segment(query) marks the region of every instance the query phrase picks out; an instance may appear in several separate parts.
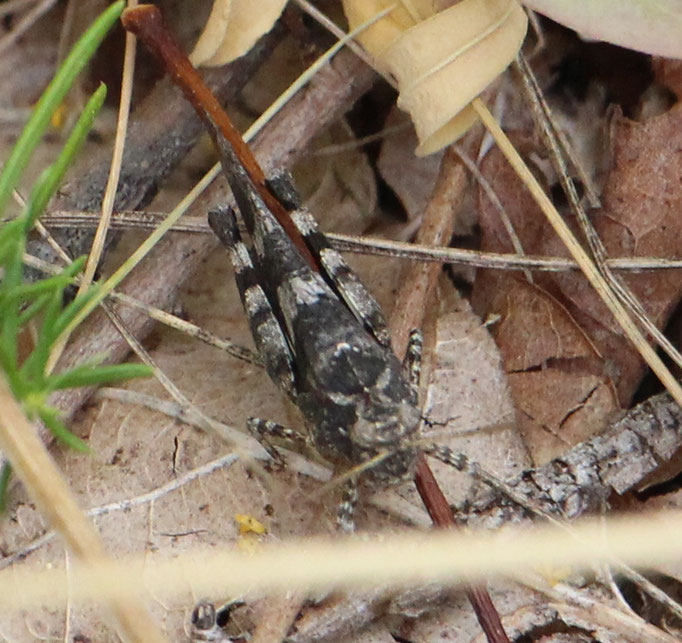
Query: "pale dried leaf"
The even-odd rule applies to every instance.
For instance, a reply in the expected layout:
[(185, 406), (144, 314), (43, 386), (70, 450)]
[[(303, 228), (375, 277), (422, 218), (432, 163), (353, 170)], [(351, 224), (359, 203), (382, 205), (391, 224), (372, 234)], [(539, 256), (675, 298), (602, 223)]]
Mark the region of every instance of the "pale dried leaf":
[(224, 65), (246, 53), (258, 39), (272, 28), (286, 5), (286, 0), (260, 0), (256, 3), (246, 0), (215, 0), (210, 18), (190, 58), (195, 65), (214, 66)]
[[(376, 58), (379, 67), (397, 79), (400, 93), (398, 105), (412, 115), (420, 142), (417, 155), (426, 155), (438, 150), (460, 137), (476, 120), (475, 114), (467, 105), (484, 90), (487, 85), (506, 68), (515, 56), (525, 36), (527, 23), (525, 13), (516, 0), (464, 0), (434, 15), (431, 3), (420, 5), (415, 17), (402, 8), (394, 11), (361, 34), (358, 38), (366, 49)], [(351, 28), (355, 28), (392, 4), (389, 0), (344, 0), (344, 6)]]
[[(425, 438), (466, 454), (503, 479), (517, 475), (530, 463), (523, 441), (516, 428), (514, 407), (499, 351), (488, 330), (471, 310), (468, 303), (461, 300), (454, 310), (440, 317), (437, 321), (433, 360), (424, 402), (423, 414), (437, 425), (425, 432)], [(471, 495), (472, 479), (439, 462), (430, 462), (449, 503), (461, 503)]]
[(214, 56), (218, 48), (224, 39), (229, 21), (232, 0), (215, 0), (212, 9), (203, 31), (189, 57), (192, 62), (195, 66), (199, 66)]
[(682, 31), (682, 0), (592, 0), (580, 2), (573, 0), (522, 0), (527, 6), (579, 32), (584, 36), (613, 43), (622, 46), (652, 54), (675, 58), (682, 58), (682, 41), (679, 36)]

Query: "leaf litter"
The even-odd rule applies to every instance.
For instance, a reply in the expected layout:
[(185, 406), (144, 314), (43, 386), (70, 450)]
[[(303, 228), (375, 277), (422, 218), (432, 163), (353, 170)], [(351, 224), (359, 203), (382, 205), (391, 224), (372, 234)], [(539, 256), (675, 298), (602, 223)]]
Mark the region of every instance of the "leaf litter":
[[(458, 312), (447, 311), (436, 320), (435, 363), (427, 393), (427, 407), (439, 408), (439, 422), (460, 415), (453, 423), (461, 426), (502, 425), (482, 434), (478, 452), (490, 451), (491, 440), (500, 451), (487, 466), (508, 465), (507, 476), (527, 466), (526, 449), (537, 465), (589, 437), (631, 396), (643, 370), (598, 305), (591, 302), (589, 292), (564, 275), (553, 282), (547, 278), (533, 287), (520, 280), (504, 283), (490, 301), (502, 300), (502, 322), (484, 327), (461, 302)], [(318, 522), (320, 502), (314, 498), (311, 511), (306, 503), (316, 485), (287, 472), (276, 472), (274, 481), (238, 464), (191, 483), (171, 495), (125, 513), (99, 519), (98, 524), (113, 552), (160, 548), (172, 555), (201, 540), (216, 546), (238, 539), (234, 513), (251, 513), (269, 527), (270, 538), (330, 529), (334, 518), (329, 514)], [(89, 437), (97, 456), (89, 459), (67, 453), (58, 455), (85, 505), (96, 505), (142, 493), (215, 457), (221, 446), (212, 438), (169, 419), (108, 400), (86, 410), (77, 424), (80, 434)], [(657, 120), (634, 123), (614, 117), (612, 167), (604, 191), (604, 211), (597, 216), (606, 233), (604, 241), (616, 257), (626, 250), (632, 255), (676, 255), (674, 222), (670, 220), (678, 195), (674, 181), (676, 115), (667, 112)], [(239, 427), (256, 408), (259, 415), (297, 426), (296, 411), (283, 406), (279, 395), (255, 367), (234, 364), (222, 355), (166, 331), (155, 332), (153, 355), (194, 403)], [(184, 305), (194, 320), (248, 345), (248, 336), (225, 263), (217, 258), (209, 260), (202, 280), (197, 280), (185, 295)], [(507, 209), (526, 216), (517, 226), (527, 252), (561, 255), (532, 213), (533, 205), (522, 200), (523, 189), (495, 163), (493, 151), (482, 165), (496, 191), (514, 197), (504, 200)], [(508, 426), (511, 408), (503, 374), (486, 328), (494, 329), (519, 415), (531, 415), (552, 438), (549, 446), (534, 440), (519, 421), (525, 442)], [(637, 275), (632, 288), (647, 295), (644, 304), (653, 306), (654, 316), (663, 322), (678, 296), (672, 277), (666, 285)], [(59, 635), (64, 622), (63, 615), (42, 616), (25, 615), (2, 629), (16, 640), (28, 640), (37, 633)], [(3, 543), (11, 550), (23, 539), (39, 534), (40, 521), (25, 497), (18, 491), (16, 531), (3, 534)], [(362, 270), (371, 288), (378, 288), (381, 302), (389, 305), (396, 285), (396, 263)], [(168, 631), (183, 639), (189, 608), (197, 596), (175, 605), (157, 603), (156, 608)], [(70, 628), (96, 640), (107, 640), (111, 634), (98, 630), (87, 610), (70, 613)], [(461, 395), (463, 379), (481, 386), (477, 394), (464, 394), (471, 410), (482, 405), (484, 414), (467, 419), (462, 412), (461, 398), (448, 392), (454, 387)], [(61, 558), (61, 549), (54, 543), (26, 562), (37, 567)], [(521, 621), (527, 594), (508, 603), (504, 612)], [(385, 518), (378, 514), (367, 516), (365, 524), (387, 525)], [(158, 384), (144, 383), (144, 391), (161, 396)], [(469, 374), (485, 360), (490, 374)], [(489, 242), (496, 226), (484, 227), (484, 243)], [(661, 195), (656, 209), (647, 207), (647, 199)], [(413, 624), (405, 631), (416, 635), (421, 624)], [(524, 394), (531, 403), (531, 414), (523, 404)], [(483, 315), (499, 311), (492, 304)], [(661, 172), (649, 171), (655, 160)], [(507, 437), (496, 443), (499, 429)], [(463, 618), (463, 607), (453, 622)], [(463, 353), (450, 353), (453, 345)]]

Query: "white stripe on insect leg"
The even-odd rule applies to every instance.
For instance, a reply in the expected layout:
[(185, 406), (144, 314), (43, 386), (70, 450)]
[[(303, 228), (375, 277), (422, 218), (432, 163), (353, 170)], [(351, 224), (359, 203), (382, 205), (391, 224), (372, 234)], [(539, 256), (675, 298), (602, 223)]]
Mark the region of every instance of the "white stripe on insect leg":
[(358, 500), (358, 488), (356, 480), (349, 480), (344, 484), (342, 501), (339, 505), (337, 512), (337, 524), (339, 529), (345, 533), (354, 533), (356, 528), (355, 524), (354, 515)]

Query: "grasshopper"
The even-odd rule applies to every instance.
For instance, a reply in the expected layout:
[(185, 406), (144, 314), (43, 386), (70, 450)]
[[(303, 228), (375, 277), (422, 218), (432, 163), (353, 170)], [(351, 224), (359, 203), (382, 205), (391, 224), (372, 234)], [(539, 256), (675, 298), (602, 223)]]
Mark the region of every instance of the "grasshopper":
[[(252, 243), (251, 249), (242, 241), (233, 209), (223, 208), (209, 212), (209, 224), (229, 252), (235, 271), (236, 282), (255, 344), (270, 377), (301, 410), (307, 422), (314, 447), (326, 459), (338, 467), (355, 467), (385, 453), (366, 475), (381, 486), (409, 479), (413, 474), (416, 448), (410, 444), (420, 422), (416, 391), (404, 367), (391, 350), (385, 321), (378, 304), (338, 252), (331, 248), (308, 211), (300, 207), (290, 182), (283, 174), (268, 183), (270, 189), (290, 212), (293, 223), (321, 268), (319, 273), (311, 267), (263, 201), (256, 188), (227, 142), (222, 138), (221, 162)], [(274, 423), (252, 420), (250, 426), (261, 433), (290, 434)]]

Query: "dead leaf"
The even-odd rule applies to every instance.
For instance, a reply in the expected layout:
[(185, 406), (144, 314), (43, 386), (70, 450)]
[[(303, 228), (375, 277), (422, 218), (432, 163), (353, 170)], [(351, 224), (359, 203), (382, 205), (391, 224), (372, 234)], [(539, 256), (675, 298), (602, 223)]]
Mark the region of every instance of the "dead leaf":
[[(417, 143), (416, 134), (411, 130), (402, 130), (398, 136), (388, 135), (382, 143), (381, 150), (376, 166), (382, 177), (400, 199), (409, 219), (415, 219), (423, 214), (436, 182), (441, 162), (442, 153), (435, 153), (426, 158), (416, 158), (413, 151)], [(387, 131), (405, 122), (405, 117), (397, 108), (393, 108), (386, 120), (384, 126)]]
[[(527, 23), (525, 13), (515, 0), (465, 0), (438, 12), (430, 1), (423, 0), (399, 7), (360, 34), (357, 38), (376, 60), (380, 69), (397, 79), (400, 93), (397, 105), (409, 112), (414, 122), (420, 143), (415, 153), (422, 155), (433, 153), (463, 135), (476, 120), (474, 112), (467, 105), (485, 89), (513, 60), (525, 36)], [(352, 30), (393, 4), (390, 0), (344, 0), (343, 5)]]
[[(333, 153), (334, 146), (339, 145), (345, 146), (352, 145), (355, 139), (346, 123), (342, 122), (330, 128), (317, 142), (320, 151), (309, 154), (299, 163), (294, 177), (307, 206), (312, 212), (319, 213), (324, 212), (324, 227), (340, 232), (352, 234), (365, 231), (373, 220), (377, 205), (377, 190), (375, 174), (362, 147), (356, 147)], [(330, 149), (330, 154), (325, 153), (325, 149)]]
[[(514, 278), (479, 274), (474, 293), (475, 308), (481, 314), (499, 313), (503, 318), (496, 333), (518, 406), (536, 429), (523, 429), (537, 465), (560, 453), (562, 440), (566, 448), (599, 431), (611, 410), (627, 405), (645, 371), (640, 359), (600, 300), (578, 272), (535, 276), (538, 291)], [(676, 258), (682, 255), (679, 213), (682, 196), (679, 180), (682, 160), (679, 153), (682, 111), (676, 107), (660, 116), (638, 124), (617, 115), (612, 122), (611, 135), (612, 144), (611, 169), (603, 193), (603, 209), (592, 215), (592, 221), (610, 256), (655, 256)], [(564, 249), (505, 162), (493, 151), (483, 163), (483, 170), (503, 202), (527, 253), (563, 257)], [(647, 273), (623, 277), (661, 328), (680, 298), (679, 278), (673, 271), (666, 273)], [(506, 252), (513, 250), (495, 211), (484, 196), (480, 205), (485, 249)], [(520, 147), (530, 154), (534, 146), (517, 137)], [(542, 436), (554, 435), (556, 442), (534, 444)], [(533, 309), (545, 309), (545, 320), (533, 313)], [(582, 336), (580, 350), (570, 347)]]
[(587, 2), (577, 3), (571, 0), (522, 0), (527, 6), (579, 32), (585, 37), (608, 41), (614, 44), (652, 54), (675, 58), (682, 58), (682, 46), (679, 35), (682, 30), (682, 2), (678, 0), (629, 0), (625, 2), (618, 0), (591, 0)]
[(256, 3), (246, 0), (215, 0), (210, 16), (194, 49), (190, 55), (190, 59), (194, 65), (217, 66), (226, 64), (246, 53), (258, 39), (272, 28), (286, 5), (286, 0), (260, 0)]

